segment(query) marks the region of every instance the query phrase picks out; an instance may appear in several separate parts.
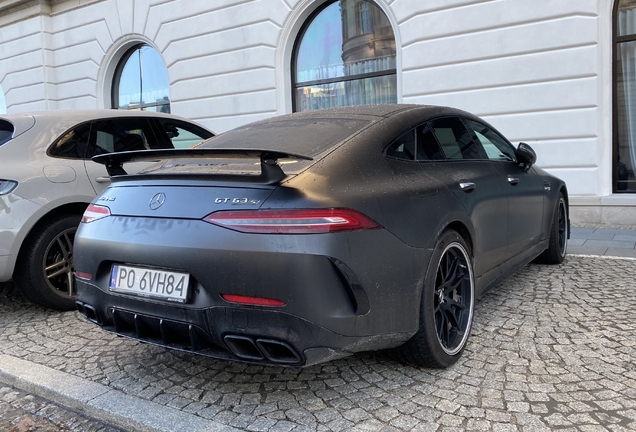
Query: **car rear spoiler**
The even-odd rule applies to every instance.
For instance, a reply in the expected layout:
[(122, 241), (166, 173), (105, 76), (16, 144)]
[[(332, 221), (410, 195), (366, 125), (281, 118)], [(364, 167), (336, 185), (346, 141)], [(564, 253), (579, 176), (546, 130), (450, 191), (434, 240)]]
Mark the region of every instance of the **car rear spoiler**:
[(157, 161), (169, 159), (260, 159), (261, 165), (261, 174), (257, 176), (251, 175), (216, 175), (229, 178), (238, 177), (245, 181), (247, 176), (251, 182), (271, 184), (279, 182), (287, 176), (278, 164), (278, 159), (295, 159), (312, 161), (312, 157), (276, 151), (255, 149), (211, 149), (187, 148), (185, 149), (172, 149), (150, 150), (128, 151), (94, 156), (92, 160), (106, 166), (109, 176), (119, 176), (128, 174), (123, 167), (124, 163), (136, 161)]

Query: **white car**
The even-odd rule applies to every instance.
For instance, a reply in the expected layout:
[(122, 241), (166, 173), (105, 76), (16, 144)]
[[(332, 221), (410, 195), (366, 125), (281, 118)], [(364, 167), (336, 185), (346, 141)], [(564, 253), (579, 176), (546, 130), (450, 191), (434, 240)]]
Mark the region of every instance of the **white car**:
[[(76, 110), (7, 115), (0, 115), (0, 283), (13, 279), (16, 285), (29, 300), (42, 306), (62, 310), (75, 309), (75, 290), (73, 278), (73, 243), (75, 233), (83, 212), (96, 195), (109, 185), (110, 179), (105, 167), (92, 161), (91, 157), (99, 154), (132, 150), (185, 148), (213, 136), (212, 132), (199, 125), (173, 115), (143, 111), (101, 110)], [(150, 164), (144, 162), (126, 166), (129, 171), (139, 170)]]

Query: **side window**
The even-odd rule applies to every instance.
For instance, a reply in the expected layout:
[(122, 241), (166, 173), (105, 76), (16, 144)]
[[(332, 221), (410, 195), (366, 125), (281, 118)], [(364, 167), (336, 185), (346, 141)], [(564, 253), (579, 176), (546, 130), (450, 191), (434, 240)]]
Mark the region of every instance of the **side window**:
[(410, 160), (415, 160), (416, 150), (415, 130), (410, 130), (395, 141), (387, 150), (386, 155), (394, 158)]
[(214, 135), (204, 129), (191, 124), (179, 121), (166, 119), (156, 119), (160, 131), (164, 132), (174, 148), (188, 148)]
[(89, 157), (100, 154), (106, 153), (128, 151), (152, 149), (161, 148), (158, 143), (148, 120), (144, 118), (121, 118), (119, 119), (105, 119), (94, 122), (91, 134), (91, 144), (89, 152)]
[(90, 129), (90, 123), (85, 123), (67, 132), (52, 145), (48, 153), (52, 156), (67, 158), (79, 159), (87, 157), (87, 151)]
[(14, 132), (14, 128), (12, 124), (8, 121), (0, 120), (0, 146), (11, 140), (12, 137)]
[(513, 147), (509, 144), (507, 140), (491, 129), (490, 127), (472, 120), (466, 120), (468, 127), (472, 129), (478, 139), (481, 143), (489, 159), (492, 160), (515, 161), (515, 152)]
[(386, 154), (388, 156), (400, 159), (424, 161), (429, 160), (440, 160), (445, 159), (429, 122), (406, 133), (396, 140), (387, 150)]
[(439, 143), (446, 159), (488, 159), (480, 143), (473, 140), (472, 135), (464, 125), (461, 119), (457, 117), (449, 117), (434, 120), (432, 123), (433, 132)]
[(417, 156), (418, 160), (439, 160), (444, 158), (437, 140), (434, 135), (430, 124), (426, 123), (425, 125), (421, 126), (417, 129)]

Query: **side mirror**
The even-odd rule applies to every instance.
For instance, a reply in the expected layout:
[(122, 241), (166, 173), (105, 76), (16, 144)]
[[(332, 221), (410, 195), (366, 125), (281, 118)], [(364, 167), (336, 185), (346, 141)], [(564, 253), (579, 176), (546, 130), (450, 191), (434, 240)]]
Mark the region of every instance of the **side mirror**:
[(531, 146), (525, 143), (521, 142), (518, 146), (515, 152), (518, 162), (528, 166), (529, 167), (533, 165), (536, 161), (537, 157), (535, 151), (531, 147)]

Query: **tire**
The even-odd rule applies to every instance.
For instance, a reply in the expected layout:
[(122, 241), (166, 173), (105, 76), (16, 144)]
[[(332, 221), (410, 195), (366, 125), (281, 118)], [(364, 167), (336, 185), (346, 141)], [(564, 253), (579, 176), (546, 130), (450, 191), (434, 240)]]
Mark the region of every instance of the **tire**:
[(567, 207), (564, 196), (560, 193), (551, 223), (549, 245), (547, 249), (535, 260), (538, 262), (548, 264), (559, 264), (564, 261), (567, 251), (568, 226)]
[(470, 251), (464, 239), (456, 231), (448, 230), (443, 232), (436, 244), (429, 265), (422, 292), (418, 332), (395, 352), (397, 358), (405, 362), (427, 367), (445, 368), (455, 363), (461, 355), (467, 343), (472, 325), (475, 295), (473, 268)]
[(30, 301), (43, 307), (60, 310), (70, 310), (75, 309), (75, 285), (73, 277), (73, 247), (74, 237), (82, 215), (57, 215), (35, 228), (26, 239), (18, 258), (14, 274), (14, 281), (21, 292)]

